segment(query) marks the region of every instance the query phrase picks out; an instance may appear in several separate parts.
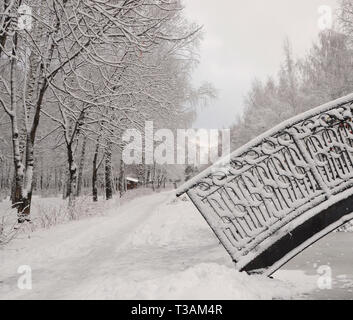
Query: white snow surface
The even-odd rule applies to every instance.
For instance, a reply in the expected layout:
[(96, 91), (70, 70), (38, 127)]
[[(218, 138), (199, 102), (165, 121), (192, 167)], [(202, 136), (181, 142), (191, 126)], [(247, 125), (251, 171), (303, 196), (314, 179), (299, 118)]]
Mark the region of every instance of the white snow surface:
[[(22, 235), (0, 250), (0, 299), (216, 299), (289, 299), (314, 289), (317, 280), (303, 274), (292, 276), (289, 271), (282, 271), (278, 280), (259, 276), (252, 276), (236, 271), (230, 258), (199, 213), (186, 197), (176, 200), (172, 191), (141, 197), (121, 204), (113, 201), (110, 209), (104, 206), (106, 212), (81, 220), (58, 225), (47, 230), (40, 230)], [(17, 287), (18, 278), (22, 275), (16, 272), (21, 265), (29, 265), (32, 270), (32, 290), (22, 290)]]

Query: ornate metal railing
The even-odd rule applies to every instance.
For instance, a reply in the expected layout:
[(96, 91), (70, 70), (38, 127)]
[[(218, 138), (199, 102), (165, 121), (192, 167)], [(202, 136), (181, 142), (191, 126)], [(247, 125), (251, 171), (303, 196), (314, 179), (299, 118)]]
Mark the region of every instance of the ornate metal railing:
[[(249, 267), (254, 260), (271, 247), (274, 253), (280, 250), (273, 245), (314, 216), (343, 199), (350, 197), (353, 193), (353, 129), (353, 94), (319, 107), (285, 122), (231, 154), (229, 159), (224, 159), (195, 178), (178, 190), (178, 197), (186, 192), (209, 224), (235, 262), (238, 269), (250, 271), (254, 268), (270, 268), (275, 261), (257, 263), (254, 267)], [(314, 242), (307, 240), (324, 231), (329, 232), (328, 228), (332, 221), (326, 217), (323, 226), (303, 237), (295, 243), (282, 242), (282, 254), (277, 254), (277, 260), (282, 259), (289, 260), (293, 255), (294, 249)], [(335, 228), (347, 220), (339, 216), (335, 221)], [(317, 219), (315, 224), (321, 224)]]

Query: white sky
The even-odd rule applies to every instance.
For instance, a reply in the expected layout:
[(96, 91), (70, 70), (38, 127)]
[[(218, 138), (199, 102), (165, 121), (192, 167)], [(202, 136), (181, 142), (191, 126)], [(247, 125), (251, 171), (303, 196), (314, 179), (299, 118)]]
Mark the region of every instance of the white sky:
[(198, 118), (194, 126), (200, 128), (217, 128), (228, 127), (235, 121), (236, 115), (242, 113), (243, 98), (249, 89), (253, 78), (265, 79), (269, 75), (275, 76), (283, 59), (282, 50), (284, 40), (287, 35), (291, 42), (295, 56), (301, 56), (308, 50), (320, 31), (318, 22), (320, 17), (318, 10), (321, 5), (328, 5), (335, 9), (337, 5), (335, 0), (184, 0), (186, 13), (190, 19), (204, 26), (204, 40), (201, 46), (201, 62), (194, 74), (194, 80), (196, 84), (204, 80), (211, 82), (218, 89), (219, 97), (210, 107), (199, 112)]

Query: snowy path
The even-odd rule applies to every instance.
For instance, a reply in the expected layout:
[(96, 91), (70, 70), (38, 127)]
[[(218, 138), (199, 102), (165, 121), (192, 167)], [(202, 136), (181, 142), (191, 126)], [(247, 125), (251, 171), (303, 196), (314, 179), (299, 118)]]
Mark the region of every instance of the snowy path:
[[(259, 277), (250, 277), (235, 271), (228, 256), (201, 217), (189, 201), (173, 200), (173, 194), (169, 192), (140, 198), (108, 211), (105, 216), (90, 218), (57, 226), (49, 230), (43, 230), (32, 233), (28, 239), (17, 239), (0, 253), (0, 299), (7, 299), (137, 299), (193, 299), (211, 298), (218, 299), (257, 299), (288, 298), (304, 290), (291, 284)], [(29, 265), (32, 270), (33, 290), (21, 290), (16, 287), (19, 276), (17, 270), (20, 265)]]
[[(66, 297), (79, 283), (89, 281), (94, 278), (105, 273), (105, 266), (120, 265), (124, 263), (124, 253), (123, 247), (133, 229), (136, 228), (146, 220), (156, 207), (167, 200), (170, 194), (161, 194), (153, 198), (145, 197), (135, 200), (122, 207), (121, 214), (118, 208), (115, 212), (104, 217), (93, 218), (57, 227), (53, 230), (34, 233), (21, 249), (16, 246), (15, 252), (10, 255), (13, 260), (8, 262), (9, 251), (1, 252), (1, 266), (7, 266), (7, 275), (13, 273), (21, 265), (30, 265), (32, 269), (33, 289), (30, 293), (16, 290), (16, 297), (27, 298), (45, 298), (52, 299)], [(11, 289), (17, 282), (18, 274), (2, 279), (2, 286)], [(8, 294), (14, 293), (12, 289)], [(53, 283), (53, 279), (59, 281)], [(36, 287), (41, 288), (36, 291)]]

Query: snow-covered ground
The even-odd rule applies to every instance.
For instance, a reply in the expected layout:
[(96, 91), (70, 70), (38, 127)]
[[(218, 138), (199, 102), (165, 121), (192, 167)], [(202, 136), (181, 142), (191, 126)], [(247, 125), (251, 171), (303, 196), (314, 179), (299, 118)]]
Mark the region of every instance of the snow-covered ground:
[[(114, 200), (102, 208), (103, 212), (96, 216), (60, 224), (50, 228), (22, 234), (0, 251), (0, 299), (181, 299), (287, 299), (315, 289), (317, 278), (297, 271), (283, 271), (277, 274), (277, 279), (270, 279), (259, 276), (251, 276), (235, 271), (229, 257), (196, 209), (186, 198), (175, 200), (172, 191), (137, 198), (123, 203)], [(22, 290), (18, 288), (17, 283), (20, 276), (17, 269), (24, 264), (30, 266), (32, 271), (32, 290)]]
[[(300, 270), (307, 275), (318, 276), (316, 289), (301, 297), (303, 299), (326, 300), (330, 299), (349, 300), (353, 300), (353, 240), (352, 233), (336, 232), (330, 234), (313, 245), (296, 257), (284, 267), (288, 270), (292, 270), (290, 273), (294, 276), (293, 280), (302, 279), (301, 276), (295, 276), (295, 270)], [(274, 277), (279, 278), (283, 275), (288, 279), (288, 271), (284, 272), (280, 270), (274, 274)]]

